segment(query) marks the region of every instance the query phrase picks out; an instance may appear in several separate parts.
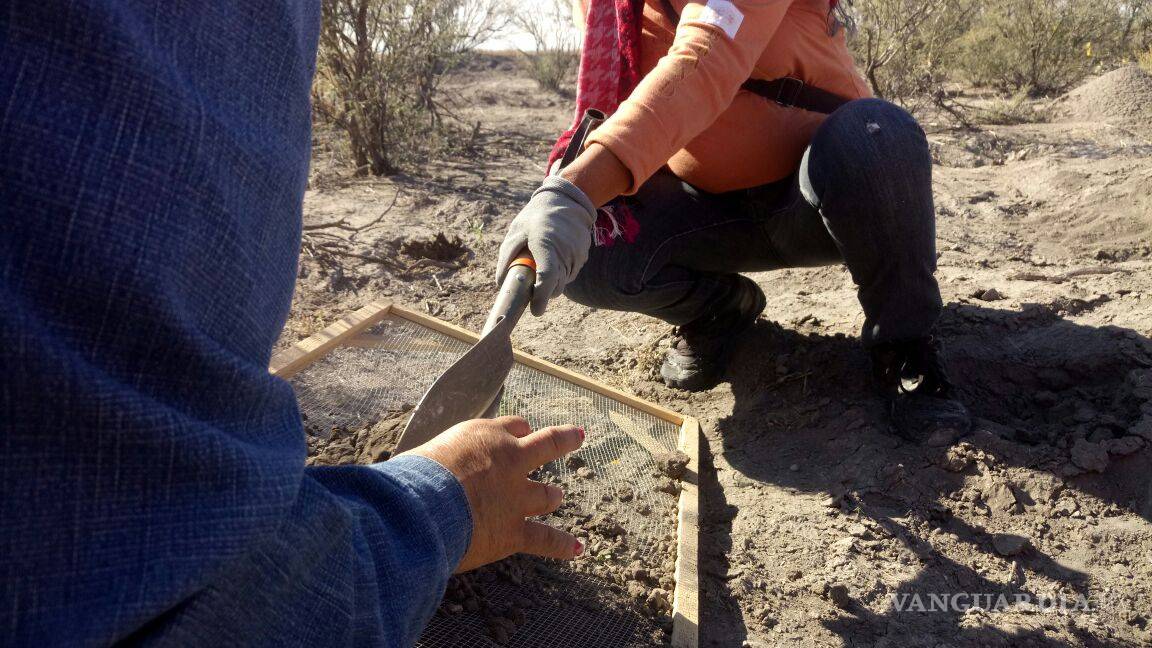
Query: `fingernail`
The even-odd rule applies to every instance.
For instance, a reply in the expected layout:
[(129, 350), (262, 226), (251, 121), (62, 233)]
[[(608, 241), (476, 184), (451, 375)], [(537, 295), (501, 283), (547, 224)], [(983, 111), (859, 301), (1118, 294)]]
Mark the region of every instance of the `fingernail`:
[(579, 556), (583, 554), (584, 549), (584, 545), (577, 539), (574, 544), (574, 548), (573, 549), (575, 556)]
[(581, 441), (583, 442), (585, 438), (586, 434), (585, 429), (582, 425), (578, 429), (580, 436)]

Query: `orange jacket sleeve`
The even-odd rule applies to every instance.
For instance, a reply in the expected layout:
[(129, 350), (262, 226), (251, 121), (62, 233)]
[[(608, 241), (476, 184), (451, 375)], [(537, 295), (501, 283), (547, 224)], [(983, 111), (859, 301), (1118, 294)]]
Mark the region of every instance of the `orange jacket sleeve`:
[(614, 115), (592, 134), (588, 141), (601, 144), (611, 150), (631, 172), (632, 184), (625, 193), (632, 194), (677, 152), (715, 121), (732, 101), (780, 24), (793, 0), (707, 0), (689, 2), (682, 12), (672, 47), (622, 104)]

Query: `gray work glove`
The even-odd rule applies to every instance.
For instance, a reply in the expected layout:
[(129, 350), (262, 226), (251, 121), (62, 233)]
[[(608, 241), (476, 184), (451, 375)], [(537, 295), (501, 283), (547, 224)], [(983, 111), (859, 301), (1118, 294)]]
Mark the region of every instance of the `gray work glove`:
[(597, 211), (595, 206), (583, 191), (574, 184), (559, 176), (549, 176), (533, 194), (529, 202), (511, 223), (500, 249), (497, 268), (497, 284), (502, 282), (508, 270), (508, 266), (526, 246), (536, 261), (536, 281), (531, 302), (531, 312), (538, 317), (545, 312), (548, 301), (562, 293), (566, 285), (575, 278), (587, 259), (592, 242), (592, 233)]

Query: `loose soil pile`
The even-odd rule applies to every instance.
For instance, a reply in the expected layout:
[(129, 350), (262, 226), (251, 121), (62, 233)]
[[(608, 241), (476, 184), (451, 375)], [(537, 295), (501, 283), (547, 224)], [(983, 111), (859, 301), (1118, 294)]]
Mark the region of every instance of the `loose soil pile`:
[(1121, 124), (1137, 121), (1146, 124), (1152, 120), (1152, 75), (1135, 64), (1103, 74), (1068, 93), (1061, 101), (1069, 117), (1092, 122), (1117, 122)]

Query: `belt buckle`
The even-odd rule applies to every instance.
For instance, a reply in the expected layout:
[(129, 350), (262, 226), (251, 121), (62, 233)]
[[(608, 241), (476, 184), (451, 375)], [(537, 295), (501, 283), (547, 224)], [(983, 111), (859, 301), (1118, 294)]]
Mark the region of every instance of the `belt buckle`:
[[(793, 77), (781, 77), (784, 82), (780, 87), (775, 100), (777, 104), (787, 107), (791, 107), (795, 106), (798, 99), (806, 84), (801, 80)], [(792, 93), (787, 91), (793, 89)]]

